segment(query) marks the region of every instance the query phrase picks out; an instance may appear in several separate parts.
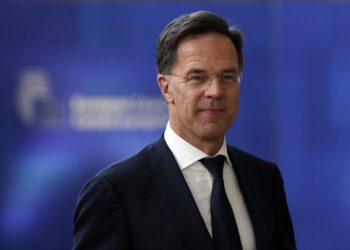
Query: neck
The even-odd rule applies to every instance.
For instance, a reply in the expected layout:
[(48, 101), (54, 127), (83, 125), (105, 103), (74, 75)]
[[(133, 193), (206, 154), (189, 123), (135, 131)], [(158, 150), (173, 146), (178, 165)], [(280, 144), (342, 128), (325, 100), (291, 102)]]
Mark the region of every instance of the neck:
[(216, 138), (213, 140), (192, 140), (190, 141), (185, 138), (182, 139), (184, 139), (191, 144), (196, 147), (210, 156), (214, 156), (220, 149), (223, 143), (224, 139), (224, 137), (220, 138)]
[(202, 143), (201, 144), (197, 146), (198, 145), (193, 145), (198, 148), (210, 156), (214, 156), (220, 149), (222, 145), (222, 143), (218, 144), (206, 143), (208, 144)]
[(220, 149), (221, 148), (224, 141), (224, 135), (212, 137), (202, 138), (200, 138), (194, 135), (187, 133), (183, 131), (178, 131), (172, 127), (170, 122), (170, 126), (173, 131), (180, 137), (187, 142), (193, 146), (199, 149), (204, 152), (210, 156), (214, 156)]

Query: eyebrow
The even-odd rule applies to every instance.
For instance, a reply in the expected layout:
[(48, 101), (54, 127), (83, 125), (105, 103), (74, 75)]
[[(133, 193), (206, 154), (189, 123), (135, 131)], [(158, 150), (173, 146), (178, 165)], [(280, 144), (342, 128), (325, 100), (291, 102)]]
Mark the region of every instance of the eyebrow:
[(185, 75), (189, 75), (193, 73), (200, 74), (206, 73), (206, 71), (202, 69), (196, 68), (190, 68), (189, 70), (185, 72)]
[(232, 69), (226, 69), (221, 72), (223, 73), (233, 73), (237, 74), (238, 73), (238, 69), (230, 68)]
[[(190, 68), (186, 73), (185, 71), (185, 75), (188, 75), (194, 73), (198, 74), (202, 74), (206, 73), (206, 70), (205, 70), (198, 68)], [(238, 69), (233, 68), (230, 68), (222, 70), (219, 74), (226, 73), (233, 73), (238, 74)]]

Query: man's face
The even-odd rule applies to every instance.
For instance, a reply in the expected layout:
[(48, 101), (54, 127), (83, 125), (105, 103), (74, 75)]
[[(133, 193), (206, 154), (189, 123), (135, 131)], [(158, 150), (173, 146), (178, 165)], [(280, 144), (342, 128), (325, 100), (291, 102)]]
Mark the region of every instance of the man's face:
[[(171, 75), (158, 75), (158, 81), (164, 97), (168, 105), (170, 123), (173, 130), (184, 139), (194, 145), (212, 141), (222, 141), (227, 130), (231, 125), (237, 113), (238, 107), (238, 102), (239, 82), (232, 79), (238, 76), (238, 59), (236, 50), (231, 40), (227, 37), (223, 35), (215, 33), (208, 33), (203, 35), (191, 36), (186, 38), (178, 45), (176, 62), (171, 71)], [(205, 81), (198, 79), (208, 79)]]

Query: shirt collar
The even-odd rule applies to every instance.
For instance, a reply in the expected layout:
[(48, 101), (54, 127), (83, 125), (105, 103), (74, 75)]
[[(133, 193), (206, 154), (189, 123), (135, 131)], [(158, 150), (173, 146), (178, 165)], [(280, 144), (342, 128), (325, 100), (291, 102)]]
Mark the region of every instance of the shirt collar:
[[(168, 146), (172, 152), (181, 170), (186, 168), (203, 158), (210, 157), (209, 155), (192, 145), (176, 134), (171, 127), (168, 121), (164, 134), (164, 138)], [(225, 137), (223, 143), (219, 151), (214, 156), (221, 155), (226, 157), (226, 162), (230, 165), (232, 165), (228, 155), (226, 143), (226, 139)]]

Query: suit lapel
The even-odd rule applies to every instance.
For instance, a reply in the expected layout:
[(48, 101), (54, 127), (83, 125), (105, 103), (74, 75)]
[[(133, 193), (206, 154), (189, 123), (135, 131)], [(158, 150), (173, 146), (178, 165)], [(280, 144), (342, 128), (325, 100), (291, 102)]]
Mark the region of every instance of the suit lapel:
[(156, 163), (148, 167), (152, 173), (147, 184), (147, 191), (157, 205), (169, 219), (170, 227), (174, 227), (181, 239), (183, 239), (185, 244), (188, 249), (214, 250), (212, 240), (190, 191), (180, 169), (177, 164), (176, 161), (167, 145), (162, 137), (154, 146), (154, 162)]
[(263, 214), (262, 198), (257, 184), (257, 178), (254, 173), (251, 169), (250, 166), (245, 163), (244, 158), (239, 155), (241, 154), (232, 147), (228, 147), (231, 161), (232, 161), (239, 185), (247, 207), (253, 227), (256, 244), (256, 248), (260, 249), (261, 244), (264, 240), (261, 238), (264, 234), (264, 230), (262, 218)]

